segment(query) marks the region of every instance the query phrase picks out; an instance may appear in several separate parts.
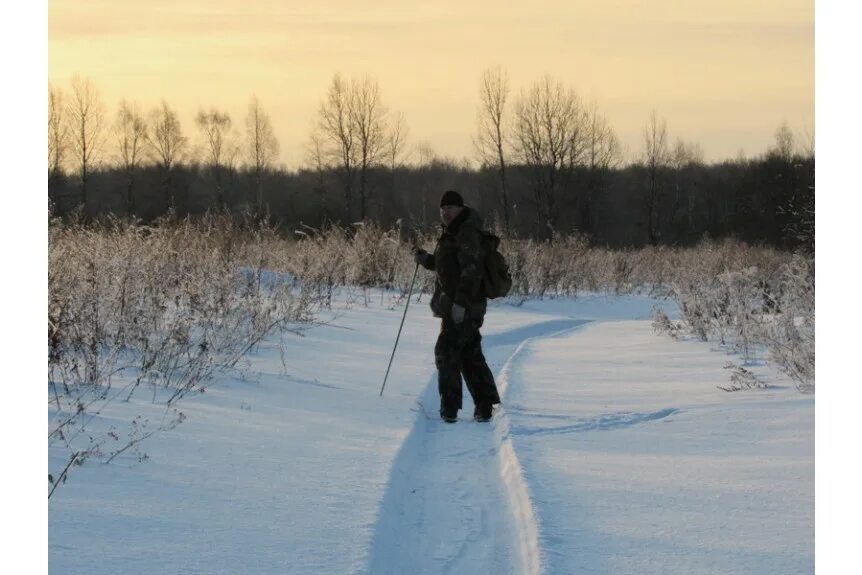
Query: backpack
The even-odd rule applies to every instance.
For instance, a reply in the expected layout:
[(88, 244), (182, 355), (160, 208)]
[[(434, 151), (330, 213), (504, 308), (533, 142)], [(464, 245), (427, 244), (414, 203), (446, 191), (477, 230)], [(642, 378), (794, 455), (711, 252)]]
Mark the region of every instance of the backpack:
[(500, 242), (500, 238), (490, 232), (484, 231), (482, 233), (485, 252), (482, 288), (485, 296), (490, 299), (493, 299), (506, 296), (509, 292), (512, 286), (512, 279), (508, 265), (504, 257), (498, 250)]

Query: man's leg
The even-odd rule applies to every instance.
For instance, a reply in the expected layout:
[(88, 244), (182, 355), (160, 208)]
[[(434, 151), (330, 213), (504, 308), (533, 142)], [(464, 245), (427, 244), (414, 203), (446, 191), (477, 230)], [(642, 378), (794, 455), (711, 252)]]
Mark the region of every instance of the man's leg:
[(461, 352), (461, 370), (476, 407), (474, 416), (481, 419), (489, 419), (492, 411), (492, 405), (500, 403), (500, 399), (493, 375), (487, 363), (481, 348), (481, 335), (477, 326), (473, 323), (470, 336)]
[(441, 321), (441, 330), (435, 346), (435, 361), (438, 372), (438, 389), (441, 401), (440, 406), (440, 416), (447, 420), (454, 420), (462, 406), (462, 387), (460, 367), (461, 343), (463, 339), (460, 327), (447, 318)]

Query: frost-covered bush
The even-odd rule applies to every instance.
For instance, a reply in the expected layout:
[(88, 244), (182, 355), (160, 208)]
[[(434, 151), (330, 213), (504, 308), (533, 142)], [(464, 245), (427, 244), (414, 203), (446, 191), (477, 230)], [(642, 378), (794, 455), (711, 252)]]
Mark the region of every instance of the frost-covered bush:
[[(268, 333), (311, 320), (312, 293), (287, 282), (273, 282), (268, 275), (272, 255), (284, 246), (274, 229), (263, 226), (248, 227), (230, 217), (208, 216), (198, 220), (173, 221), (165, 219), (149, 227), (110, 218), (88, 226), (51, 221), (49, 225), (48, 376), (52, 414), (49, 438), (51, 446), (65, 446), (70, 452), (70, 466), (96, 456), (107, 460), (135, 445), (156, 430), (167, 429), (184, 419), (174, 404), (186, 394), (200, 390), (216, 369), (231, 368)], [(110, 429), (101, 434), (85, 433), (86, 426), (112, 402), (127, 400), (143, 386), (151, 390), (153, 402), (162, 401), (166, 412), (160, 423), (132, 435)], [(55, 480), (64, 480), (69, 467)]]
[(680, 305), (684, 320), (692, 333), (702, 340), (716, 339), (723, 345), (727, 345), (741, 353), (746, 360), (752, 359), (760, 331), (759, 327), (762, 291), (760, 275), (757, 266), (733, 271), (725, 271), (712, 278), (699, 274), (678, 280), (673, 286), (673, 293)]
[(348, 282), (348, 260), (346, 256), (349, 246), (349, 239), (341, 228), (330, 228), (324, 234), (312, 229), (297, 231), (298, 240), (284, 247), (282, 263), (284, 268), (291, 273), (308, 289), (313, 289), (324, 305), (330, 308), (334, 291)]
[(512, 294), (521, 298), (565, 295), (574, 296), (583, 291), (617, 293), (646, 293), (659, 296), (671, 295), (676, 284), (711, 282), (713, 278), (724, 272), (753, 267), (768, 275), (789, 259), (788, 255), (765, 248), (753, 248), (737, 242), (727, 241), (719, 243), (707, 241), (694, 248), (648, 247), (640, 249), (614, 249), (591, 247), (582, 236), (555, 236), (552, 241), (537, 241), (530, 239), (504, 238), (500, 248), (508, 260), (513, 279)]
[(770, 297), (773, 320), (765, 326), (765, 337), (770, 359), (778, 364), (796, 383), (798, 390), (806, 392), (813, 392), (815, 387), (815, 279), (813, 258), (797, 255), (792, 261), (782, 268), (778, 277), (778, 293)]
[[(349, 290), (379, 288), (395, 291), (399, 297), (407, 294), (414, 269), (412, 250), (413, 243), (432, 251), (435, 239), (414, 233), (414, 242), (404, 241), (398, 228), (387, 230), (371, 223), (347, 229), (331, 225), (321, 229), (305, 228), (294, 233), (294, 238), (284, 241), (281, 250), (281, 257), (273, 265), (291, 274), (307, 289), (314, 291), (323, 306), (331, 306), (334, 291), (344, 288)], [(417, 274), (414, 290), (418, 292), (433, 289), (433, 278), (423, 274)]]
[(743, 367), (728, 363), (724, 369), (731, 370), (730, 381), (729, 385), (719, 386), (719, 389), (730, 392), (735, 391), (767, 387), (764, 381), (759, 378), (752, 371), (748, 370)]
[(373, 224), (370, 223), (358, 226), (344, 255), (346, 260), (350, 263), (351, 272), (346, 281), (351, 284), (364, 287), (377, 286), (389, 288), (393, 286), (395, 278), (395, 265), (397, 261), (399, 244), (397, 230), (384, 230)]
[(168, 387), (182, 388), (189, 368), (204, 363), (230, 365), (265, 334), (280, 325), (310, 319), (310, 298), (294, 291), (289, 283), (264, 285), (262, 278), (278, 238), (272, 229), (241, 230), (230, 218), (208, 217), (196, 222), (161, 223), (155, 226), (140, 226), (112, 219), (90, 227), (51, 225), (49, 243), (49, 327), (51, 350), (49, 366), (62, 376), (59, 381), (109, 386), (118, 366), (139, 368), (141, 377)]
[[(735, 241), (713, 242), (707, 241), (694, 248), (653, 247), (619, 250), (590, 246), (584, 237), (555, 235), (550, 242), (512, 236), (501, 238), (500, 250), (505, 256), (514, 280), (510, 296), (517, 299), (563, 296), (577, 296), (580, 292), (645, 293), (661, 296), (672, 296), (676, 287), (692, 284), (686, 291), (699, 296), (698, 285), (711, 284), (719, 274), (751, 268), (759, 270), (755, 277), (762, 281), (790, 259), (788, 255), (765, 248), (754, 248)], [(296, 231), (292, 239), (285, 241), (277, 266), (297, 278), (307, 289), (315, 289), (325, 302), (329, 302), (334, 289), (355, 289), (381, 288), (394, 290), (399, 298), (407, 293), (415, 266), (411, 252), (413, 244), (433, 252), (437, 237), (436, 233), (410, 232), (410, 240), (400, 228), (385, 229), (373, 224), (366, 224), (348, 229), (330, 226), (320, 230), (308, 228)], [(419, 270), (414, 292), (427, 292), (433, 289), (433, 274)]]
[(652, 311), (652, 326), (654, 331), (668, 335), (674, 339), (678, 338), (682, 326), (681, 322), (671, 320), (664, 311), (658, 307), (654, 307)]
[[(675, 334), (685, 331), (704, 341), (713, 340), (740, 354), (747, 362), (763, 354), (791, 377), (801, 391), (814, 391), (814, 258), (801, 255), (784, 255), (765, 250), (761, 252), (747, 246), (727, 243), (720, 245), (709, 243), (684, 255), (672, 287), (672, 294), (679, 304), (682, 320), (679, 324), (671, 324), (659, 318), (653, 323), (657, 331)], [(759, 386), (746, 386), (739, 381), (732, 382), (731, 387), (741, 389)]]

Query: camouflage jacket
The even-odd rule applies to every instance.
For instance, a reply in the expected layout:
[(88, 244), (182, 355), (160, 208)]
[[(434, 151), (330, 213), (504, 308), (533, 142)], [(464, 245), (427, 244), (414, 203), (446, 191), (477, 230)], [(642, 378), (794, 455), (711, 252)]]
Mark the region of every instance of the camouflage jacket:
[(435, 290), (430, 303), (432, 311), (436, 317), (450, 317), (453, 301), (466, 309), (467, 316), (481, 323), (486, 311), (487, 301), (482, 290), (484, 251), (482, 240), (483, 221), (473, 208), (465, 207), (449, 225), (442, 227), (442, 232), (433, 254), (429, 254), (423, 263), (423, 267), (436, 272)]

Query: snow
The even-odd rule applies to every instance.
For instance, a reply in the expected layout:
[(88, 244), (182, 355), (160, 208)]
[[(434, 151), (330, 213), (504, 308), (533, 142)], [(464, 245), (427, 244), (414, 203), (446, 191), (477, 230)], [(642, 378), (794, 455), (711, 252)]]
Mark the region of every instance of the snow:
[[(542, 546), (547, 552), (545, 564), (549, 573), (813, 573), (814, 507), (814, 418), (812, 398), (802, 396), (791, 387), (744, 394), (714, 393), (727, 377), (722, 368), (725, 358), (699, 345), (656, 338), (644, 322), (593, 323), (576, 332), (535, 342), (514, 373), (507, 399), (515, 447), (525, 468), (541, 524)], [(557, 366), (565, 362), (572, 366), (569, 377), (561, 378)]]
[[(504, 400), (491, 423), (474, 423), (468, 393), (457, 424), (445, 424), (438, 419), (433, 345), (439, 328), (423, 296), (412, 301), (383, 398), (378, 394), (403, 310), (378, 291), (347, 308), (343, 296), (303, 337), (289, 333), (266, 340), (238, 371), (222, 374), (203, 393), (181, 400), (186, 421), (145, 441), (146, 462), (127, 452), (107, 466), (93, 461), (73, 470), (67, 483), (58, 488), (49, 505), (49, 561), (51, 573), (173, 573), (454, 573), (811, 573), (814, 569), (814, 397), (801, 394), (769, 365), (746, 366), (769, 383), (769, 388), (728, 393), (716, 387), (728, 383), (727, 361), (742, 362), (709, 343), (673, 340), (653, 332), (649, 313), (656, 304), (675, 314), (672, 303), (647, 297), (592, 294), (542, 301), (492, 302), (483, 331), (483, 346)], [(143, 391), (128, 402), (117, 402), (91, 426), (123, 425), (139, 414), (157, 422), (165, 411)], [(49, 446), (49, 471), (56, 473), (66, 464), (66, 450)]]

